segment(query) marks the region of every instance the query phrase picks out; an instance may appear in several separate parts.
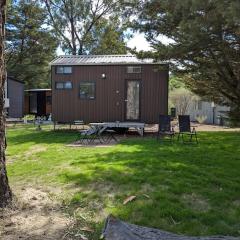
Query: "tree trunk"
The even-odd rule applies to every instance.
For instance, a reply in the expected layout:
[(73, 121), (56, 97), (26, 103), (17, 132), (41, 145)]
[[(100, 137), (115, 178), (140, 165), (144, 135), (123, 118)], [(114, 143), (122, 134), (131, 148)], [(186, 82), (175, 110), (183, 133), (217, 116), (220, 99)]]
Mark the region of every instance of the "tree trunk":
[(75, 37), (75, 33), (74, 28), (75, 28), (74, 23), (74, 19), (72, 18), (70, 19), (71, 31), (71, 35), (72, 49), (72, 55), (77, 55), (77, 49)]
[(174, 234), (160, 230), (151, 228), (143, 227), (142, 227), (124, 222), (117, 219), (111, 216), (109, 216), (106, 221), (105, 227), (103, 231), (103, 236), (105, 240), (239, 240), (240, 238), (230, 237), (226, 236), (198, 237), (192, 237), (181, 235)]
[(11, 201), (12, 197), (12, 195), (10, 187), (9, 187), (7, 174), (6, 167), (5, 150), (6, 146), (5, 131), (5, 124), (4, 103), (4, 89), (6, 77), (5, 58), (4, 50), (5, 32), (6, 7), (6, 0), (0, 0), (0, 54), (0, 207), (4, 207)]

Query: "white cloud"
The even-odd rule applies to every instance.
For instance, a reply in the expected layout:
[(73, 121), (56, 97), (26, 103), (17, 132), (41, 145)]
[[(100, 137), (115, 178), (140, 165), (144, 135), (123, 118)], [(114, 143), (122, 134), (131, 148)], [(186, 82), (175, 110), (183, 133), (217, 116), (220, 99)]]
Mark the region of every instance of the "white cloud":
[(65, 55), (65, 53), (63, 52), (61, 47), (60, 46), (56, 49), (58, 50), (56, 51), (58, 56), (61, 55)]
[[(132, 37), (127, 43), (127, 46), (131, 48), (132, 48), (136, 47), (137, 51), (144, 50), (142, 51), (146, 51), (151, 50), (151, 48), (150, 44), (145, 38), (143, 33), (134, 33), (133, 39)], [(170, 39), (163, 35), (160, 35), (156, 38), (160, 41), (165, 45), (167, 45), (171, 43), (174, 43), (174, 41)]]
[(137, 51), (143, 50), (143, 51), (145, 50), (146, 51), (151, 49), (149, 42), (147, 42), (146, 38), (145, 40), (144, 34), (140, 33), (134, 33), (133, 39), (132, 37), (128, 42), (127, 40), (127, 46), (131, 48), (132, 48), (136, 47)]

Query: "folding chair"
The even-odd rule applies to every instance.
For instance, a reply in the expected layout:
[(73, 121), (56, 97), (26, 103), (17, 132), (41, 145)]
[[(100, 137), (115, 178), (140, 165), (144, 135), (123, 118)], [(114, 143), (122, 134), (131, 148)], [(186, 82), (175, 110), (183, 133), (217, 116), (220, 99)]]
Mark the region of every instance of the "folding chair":
[(79, 144), (92, 144), (97, 140), (101, 143), (103, 143), (103, 141), (99, 132), (99, 129), (97, 128), (89, 128), (89, 129), (81, 131), (80, 133), (80, 137), (79, 135), (77, 140), (81, 143)]
[[(197, 144), (198, 144), (197, 132), (196, 131), (195, 127), (193, 127), (191, 128), (190, 120), (190, 116), (188, 115), (179, 115), (178, 118), (179, 129), (178, 138), (178, 142), (180, 139), (180, 135), (182, 139), (183, 144), (184, 143), (192, 143), (193, 141), (193, 137), (194, 137)], [(184, 136), (185, 135), (187, 135), (189, 137), (188, 141), (185, 141)]]
[(169, 138), (171, 141), (172, 142), (174, 138), (175, 133), (173, 127), (171, 127), (171, 116), (169, 115), (159, 115), (159, 125), (157, 137), (157, 140), (163, 140), (165, 136), (166, 137), (170, 137)]
[(110, 129), (106, 129), (101, 137), (101, 139), (102, 139), (104, 143), (110, 143), (112, 139), (113, 140), (116, 142), (118, 141), (116, 137), (114, 136), (115, 132), (114, 130)]

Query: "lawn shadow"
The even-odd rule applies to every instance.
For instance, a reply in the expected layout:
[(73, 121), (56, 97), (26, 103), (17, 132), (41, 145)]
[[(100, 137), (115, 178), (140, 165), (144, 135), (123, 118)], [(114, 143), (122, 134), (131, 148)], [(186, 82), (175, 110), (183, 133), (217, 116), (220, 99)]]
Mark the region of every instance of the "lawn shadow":
[[(93, 215), (105, 212), (104, 216), (110, 213), (114, 214), (126, 221), (146, 226), (160, 228), (178, 233), (193, 235), (224, 234), (237, 235), (238, 211), (236, 207), (230, 207), (233, 201), (239, 198), (240, 182), (238, 171), (240, 163), (240, 156), (229, 159), (230, 154), (238, 146), (240, 139), (237, 135), (218, 135), (214, 133), (209, 136), (203, 133), (200, 137), (200, 144), (195, 146), (178, 143), (163, 145), (150, 138), (125, 140), (108, 152), (101, 153), (97, 152), (83, 158), (71, 160), (70, 165), (74, 170), (66, 169), (59, 174), (59, 179), (70, 187), (80, 189), (69, 202), (73, 209), (80, 206), (89, 209)], [(137, 196), (135, 201), (126, 205), (123, 204), (124, 199), (132, 195)], [(88, 171), (77, 171), (84, 166)], [(227, 146), (229, 154), (225, 152)], [(231, 141), (237, 136), (237, 140)]]
[[(16, 131), (16, 134), (13, 134), (7, 137), (7, 141), (11, 144), (25, 144), (29, 142), (36, 144), (56, 144), (54, 143), (64, 144), (69, 143), (73, 141), (77, 138), (78, 132), (73, 130), (63, 130), (59, 131), (47, 130), (36, 131), (38, 130), (31, 131), (28, 130), (24, 131)], [(12, 128), (11, 131), (13, 131)]]

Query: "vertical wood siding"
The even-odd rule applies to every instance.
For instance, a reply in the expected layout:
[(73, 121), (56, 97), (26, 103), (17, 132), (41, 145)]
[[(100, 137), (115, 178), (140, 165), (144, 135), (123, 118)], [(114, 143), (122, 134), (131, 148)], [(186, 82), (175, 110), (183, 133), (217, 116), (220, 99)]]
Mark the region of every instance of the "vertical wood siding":
[[(61, 122), (70, 122), (76, 120), (83, 120), (87, 122), (118, 121), (125, 121), (125, 102), (126, 80), (141, 80), (141, 98), (140, 107), (141, 121), (147, 123), (158, 123), (158, 114), (167, 114), (168, 110), (168, 70), (165, 65), (165, 70), (153, 71), (158, 65), (142, 65), (142, 73), (136, 74), (126, 74), (126, 65), (101, 65), (97, 66), (73, 66), (73, 71), (71, 75), (67, 75), (55, 74), (55, 66), (52, 67), (52, 108), (53, 120)], [(80, 85), (82, 81), (88, 81), (95, 82), (96, 86), (96, 96), (94, 100), (80, 99), (79, 95)], [(55, 89), (55, 81), (72, 81), (73, 89), (59, 90)], [(106, 79), (101, 78), (102, 73), (106, 73)]]
[(8, 116), (14, 118), (19, 118), (23, 117), (24, 111), (24, 84), (20, 82), (13, 80), (10, 78), (8, 78), (8, 91), (9, 103)]

